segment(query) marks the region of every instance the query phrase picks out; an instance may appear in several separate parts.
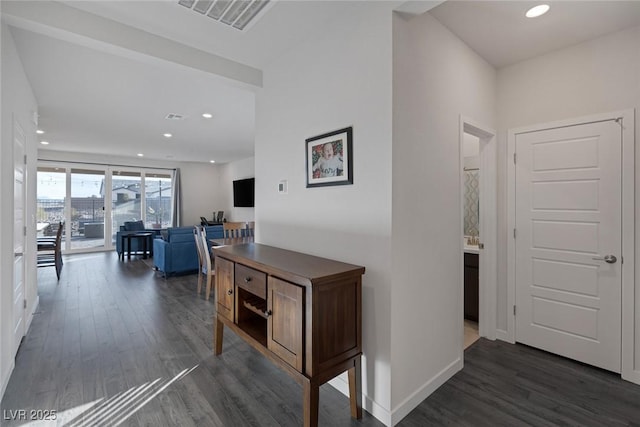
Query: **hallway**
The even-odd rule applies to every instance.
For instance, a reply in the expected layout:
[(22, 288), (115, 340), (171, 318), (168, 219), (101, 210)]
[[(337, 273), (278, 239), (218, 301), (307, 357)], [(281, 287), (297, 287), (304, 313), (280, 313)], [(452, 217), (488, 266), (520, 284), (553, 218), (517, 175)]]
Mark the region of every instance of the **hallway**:
[[(3, 414), (19, 410), (57, 410), (57, 420), (42, 425), (88, 426), (93, 425), (121, 425), (185, 426), (302, 425), (302, 387), (226, 329), (224, 351), (220, 359), (211, 355), (213, 300), (205, 301), (203, 295), (196, 297), (196, 274), (165, 279), (151, 269), (152, 261), (133, 257), (131, 261), (119, 262), (115, 252), (66, 256), (59, 284), (52, 269), (39, 269), (40, 308), (17, 356), (16, 366), (2, 401)], [(325, 425), (351, 425), (348, 399), (327, 384), (320, 389), (320, 424)], [(365, 414), (363, 425), (381, 425), (371, 415)], [(25, 420), (3, 421), (2, 426), (24, 425)]]
[[(195, 295), (196, 275), (165, 279), (151, 269), (151, 260), (118, 261), (115, 252), (67, 256), (59, 284), (52, 269), (39, 269), (40, 307), (16, 360), (16, 366), (2, 402), (3, 426), (31, 425), (28, 420), (9, 420), (18, 410), (56, 411), (56, 420), (37, 425), (92, 426), (96, 425), (157, 426), (260, 426), (271, 425), (298, 426), (302, 424), (302, 387), (226, 329), (223, 355), (216, 359), (211, 353), (213, 303)], [(465, 368), (423, 402), (398, 425), (405, 426), (468, 426), (638, 425), (640, 421), (640, 387), (621, 380), (617, 375), (524, 346), (480, 339), (465, 352)], [(348, 399), (329, 385), (323, 385), (320, 392), (320, 426), (382, 426), (380, 422), (365, 412), (361, 422), (350, 420)]]

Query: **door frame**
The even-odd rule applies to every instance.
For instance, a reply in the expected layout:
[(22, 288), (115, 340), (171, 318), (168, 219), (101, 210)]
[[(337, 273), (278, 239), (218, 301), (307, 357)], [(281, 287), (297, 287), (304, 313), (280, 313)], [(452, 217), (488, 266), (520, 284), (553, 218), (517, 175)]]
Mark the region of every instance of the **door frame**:
[[(461, 212), (464, 205), (464, 157), (463, 146), (465, 133), (478, 137), (480, 141), (480, 163), (479, 186), (480, 191), (479, 222), (479, 231), (481, 243), (485, 246), (479, 252), (479, 335), (492, 340), (496, 340), (497, 275), (497, 196), (496, 189), (497, 154), (496, 131), (467, 117), (460, 115), (459, 120), (460, 184), (460, 202)], [(462, 244), (464, 233), (464, 218), (462, 214), (460, 226), (460, 243)], [(464, 255), (461, 247), (460, 271), (464, 271)], [(464, 275), (462, 275), (461, 288), (461, 301), (464, 301)], [(464, 304), (461, 304), (460, 319), (464, 319)], [(464, 336), (464, 330), (461, 325), (460, 331)]]
[[(12, 116), (12, 190), (14, 202), (13, 208), (11, 213), (13, 226), (12, 252), (14, 255), (12, 258), (12, 279), (11, 283), (12, 291), (12, 312), (15, 308), (15, 286), (16, 282), (15, 265), (15, 249), (16, 245), (15, 224), (16, 220), (15, 213), (15, 171), (18, 164), (22, 165), (22, 186), (21, 190), (22, 210), (22, 223), (24, 231), (19, 233), (22, 239), (22, 257), (20, 274), (22, 282), (22, 294), (23, 300), (20, 304), (21, 317), (20, 326), (20, 342), (15, 341), (16, 330), (14, 321), (16, 313), (12, 313), (11, 328), (12, 332), (11, 357), (15, 357), (22, 339), (26, 335), (28, 319), (26, 303), (27, 303), (26, 264), (28, 253), (26, 246), (26, 232), (27, 220), (26, 216), (27, 200), (27, 185), (26, 181), (27, 171), (26, 152), (27, 148), (26, 135), (24, 128), (15, 116)], [(22, 139), (22, 153), (21, 159), (16, 159), (16, 151), (18, 146), (19, 134)]]
[(514, 308), (516, 303), (515, 239), (513, 233), (516, 224), (515, 207), (515, 137), (519, 134), (596, 122), (621, 119), (622, 123), (622, 157), (621, 162), (622, 172), (622, 252), (621, 257), (623, 259), (622, 268), (621, 339), (621, 375), (623, 379), (640, 384), (640, 366), (634, 371), (635, 347), (634, 313), (635, 305), (635, 217), (635, 136), (634, 109), (622, 110), (521, 127), (508, 130), (507, 151), (507, 291), (507, 307), (504, 307), (507, 315), (507, 332), (506, 340), (512, 343), (516, 343), (515, 319)]

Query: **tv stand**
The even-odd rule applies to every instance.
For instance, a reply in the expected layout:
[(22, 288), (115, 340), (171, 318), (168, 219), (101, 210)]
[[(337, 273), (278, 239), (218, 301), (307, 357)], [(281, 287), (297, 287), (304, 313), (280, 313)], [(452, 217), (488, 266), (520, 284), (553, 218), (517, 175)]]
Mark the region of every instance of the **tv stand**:
[(223, 346), (223, 331), (226, 326), (295, 379), (303, 388), (303, 412), (304, 426), (318, 426), (319, 387), (344, 371), (348, 371), (351, 417), (361, 419), (361, 356), (362, 352), (361, 311), (361, 277), (366, 268), (255, 243), (214, 247), (217, 310), (214, 325), (214, 354), (220, 356)]

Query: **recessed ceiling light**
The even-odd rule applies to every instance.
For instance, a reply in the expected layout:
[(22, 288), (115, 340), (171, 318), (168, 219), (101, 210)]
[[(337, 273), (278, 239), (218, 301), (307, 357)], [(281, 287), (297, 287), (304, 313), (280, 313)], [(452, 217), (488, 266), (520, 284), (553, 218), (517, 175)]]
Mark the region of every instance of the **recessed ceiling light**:
[(542, 4), (537, 6), (533, 7), (526, 12), (525, 16), (529, 18), (533, 18), (538, 17), (546, 13), (550, 8), (550, 6), (546, 4)]
[(215, 160), (210, 160), (210, 163), (215, 163)]
[(167, 138), (171, 138), (173, 135), (170, 133), (164, 133), (163, 136)]
[(210, 113), (204, 113), (203, 112), (202, 117), (209, 119), (213, 117), (214, 116)]
[(35, 133), (39, 134), (43, 134), (46, 133), (42, 130), (39, 129), (35, 131), (37, 132)]
[(41, 141), (40, 144), (44, 145), (48, 145), (51, 144), (47, 141)]
[(138, 153), (137, 155), (138, 157), (142, 157), (145, 155), (142, 153)]

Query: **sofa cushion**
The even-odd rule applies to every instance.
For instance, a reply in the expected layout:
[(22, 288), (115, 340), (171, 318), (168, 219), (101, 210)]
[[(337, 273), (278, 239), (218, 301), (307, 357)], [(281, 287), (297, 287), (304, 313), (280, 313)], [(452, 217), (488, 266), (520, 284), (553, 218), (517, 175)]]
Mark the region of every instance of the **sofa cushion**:
[[(194, 226), (188, 226), (184, 227), (171, 227), (166, 230), (166, 237), (164, 240), (160, 239), (155, 239), (153, 243), (154, 249), (154, 267), (158, 270), (162, 272), (167, 276), (177, 274), (186, 274), (196, 272), (198, 268), (198, 258), (193, 231), (194, 231)], [(223, 229), (222, 225), (210, 226), (206, 228), (207, 239), (223, 237)]]
[(127, 231), (141, 231), (145, 229), (144, 222), (141, 220), (137, 221), (128, 221), (124, 222), (124, 230)]
[(194, 226), (184, 226), (182, 227), (171, 227), (166, 230), (167, 234), (165, 240), (169, 242), (174, 242), (176, 238), (181, 239), (179, 241), (184, 241), (185, 235), (188, 239), (193, 240), (193, 234)]

